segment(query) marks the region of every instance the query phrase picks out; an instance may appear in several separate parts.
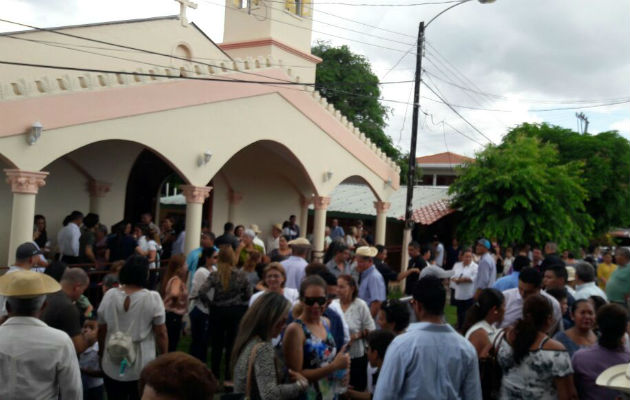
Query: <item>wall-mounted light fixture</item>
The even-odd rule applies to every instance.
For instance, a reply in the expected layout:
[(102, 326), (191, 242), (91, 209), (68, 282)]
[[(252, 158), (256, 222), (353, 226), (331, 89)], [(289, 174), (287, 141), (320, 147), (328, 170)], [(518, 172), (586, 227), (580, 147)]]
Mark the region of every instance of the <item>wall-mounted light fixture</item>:
[(199, 167), (200, 167), (206, 164), (210, 161), (212, 157), (212, 153), (208, 150), (206, 150), (203, 154), (198, 157), (197, 163)]
[(30, 129), (27, 134), (26, 140), (29, 145), (33, 145), (40, 137), (42, 132), (43, 127), (41, 123), (39, 122), (35, 122)]
[(324, 182), (330, 181), (331, 180), (333, 176), (333, 172), (329, 170), (325, 172), (323, 178)]

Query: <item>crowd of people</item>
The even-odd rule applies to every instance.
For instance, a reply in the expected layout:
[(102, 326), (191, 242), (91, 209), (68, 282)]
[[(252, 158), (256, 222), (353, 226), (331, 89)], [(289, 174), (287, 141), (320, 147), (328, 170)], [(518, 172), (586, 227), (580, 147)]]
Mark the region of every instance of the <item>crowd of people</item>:
[[(456, 240), (445, 247), (436, 235), (430, 243), (410, 242), (408, 267), (397, 273), (387, 263), (387, 248), (374, 245), (371, 235), (358, 222), (344, 230), (336, 219), (330, 220), (323, 259), (313, 259), (310, 242), (292, 217), (270, 228), (272, 234), (263, 241), (259, 227), (227, 224), (219, 237), (204, 227), (198, 247), (188, 254), (183, 253), (185, 230), (175, 218), (164, 218), (159, 229), (145, 213), (138, 224), (120, 222), (108, 233), (95, 214), (70, 213), (57, 236), (56, 246), (51, 246), (43, 216), (36, 216), (33, 241), (18, 246), (15, 263), (0, 279), (0, 378), (0, 398), (39, 399), (145, 399), (208, 399), (221, 390), (224, 398), (297, 399), (512, 399), (516, 398), (569, 399), (618, 399), (623, 393), (598, 384), (597, 378), (610, 367), (630, 362), (628, 303), (630, 295), (630, 251), (624, 247), (598, 255), (595, 250), (577, 260), (571, 253), (559, 255), (555, 243), (547, 243), (543, 249), (525, 246), (502, 249), (493, 241), (478, 238), (473, 247), (460, 246)], [(92, 303), (84, 294), (96, 276), (102, 297)], [(445, 314), (449, 300), (457, 313), (453, 326), (446, 322)], [(406, 298), (398, 299), (390, 288), (403, 283)], [(180, 344), (183, 333), (191, 336), (187, 347)], [(93, 269), (103, 275), (87, 274)]]

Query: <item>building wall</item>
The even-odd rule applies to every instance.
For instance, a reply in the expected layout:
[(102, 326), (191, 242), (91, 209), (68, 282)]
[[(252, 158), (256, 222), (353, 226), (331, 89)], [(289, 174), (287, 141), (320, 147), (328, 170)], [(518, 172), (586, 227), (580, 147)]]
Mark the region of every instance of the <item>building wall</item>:
[[(13, 36), (31, 40), (61, 43), (64, 47), (44, 45), (38, 42), (4, 39), (0, 41), (0, 53), (7, 59), (36, 64), (67, 66), (119, 71), (135, 71), (140, 68), (147, 72), (156, 65), (171, 68), (178, 68), (187, 63), (178, 59), (135, 51), (128, 51), (120, 48), (59, 35), (51, 32), (31, 31)], [(62, 29), (64, 33), (87, 37), (169, 55), (183, 55), (176, 48), (180, 45), (186, 45), (192, 58), (213, 65), (219, 60), (225, 60), (229, 58), (200, 31), (193, 26), (183, 27), (178, 19), (162, 19), (143, 22), (106, 24)], [(3, 85), (24, 80), (40, 79), (51, 74), (50, 70), (3, 65), (0, 81)], [(60, 76), (77, 76), (83, 74), (78, 71), (59, 71)], [(96, 46), (100, 49), (89, 49), (93, 54), (71, 49), (85, 50), (84, 45)], [(49, 84), (57, 85), (56, 80), (48, 79)]]

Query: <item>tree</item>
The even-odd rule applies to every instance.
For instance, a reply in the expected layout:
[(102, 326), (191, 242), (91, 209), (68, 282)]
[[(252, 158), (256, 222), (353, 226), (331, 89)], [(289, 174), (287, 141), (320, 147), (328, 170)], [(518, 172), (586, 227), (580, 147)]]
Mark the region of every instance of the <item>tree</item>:
[(614, 227), (627, 227), (630, 223), (630, 143), (615, 131), (603, 132), (596, 135), (583, 134), (556, 126), (545, 124), (529, 124), (525, 123), (511, 130), (505, 138), (503, 142), (512, 142), (523, 135), (539, 139), (544, 143), (549, 143), (554, 145), (558, 151), (558, 164), (566, 164), (576, 160), (584, 163), (581, 174), (588, 197), (585, 202), (585, 206), (588, 213), (594, 220), (594, 235), (604, 234)]
[(576, 246), (586, 244), (592, 233), (593, 220), (587, 213), (584, 205), (587, 195), (581, 176), (582, 161), (575, 161), (560, 165), (558, 152), (552, 145), (535, 138), (516, 135), (499, 146), (490, 146), (477, 155), (475, 161), (463, 167), (460, 178), (450, 187), (449, 193), (454, 194), (452, 206), (461, 210), (462, 216), (459, 222), (459, 235), (464, 239), (468, 240), (481, 236), (496, 238), (503, 243), (524, 243), (541, 244), (547, 241), (555, 241), (563, 248), (572, 248)]
[(365, 57), (351, 52), (347, 46), (333, 47), (327, 42), (319, 42), (312, 48), (311, 52), (324, 60), (317, 66), (315, 88), (350, 121), (357, 127), (389, 157), (396, 161), (401, 168), (401, 182), (406, 183), (408, 155), (403, 155), (384, 131), (388, 115), (391, 110), (379, 102), (381, 94), (378, 77), (373, 73), (369, 62)]

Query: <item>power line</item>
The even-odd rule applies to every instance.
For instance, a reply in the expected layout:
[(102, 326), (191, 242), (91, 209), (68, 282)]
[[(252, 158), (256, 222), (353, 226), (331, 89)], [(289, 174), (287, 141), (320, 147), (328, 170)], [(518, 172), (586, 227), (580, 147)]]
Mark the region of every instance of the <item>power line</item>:
[(589, 99), (555, 100), (545, 99), (523, 98), (514, 99), (507, 96), (499, 95), (486, 92), (480, 92), (447, 80), (437, 75), (430, 71), (423, 69), (423, 72), (451, 86), (457, 87), (459, 89), (476, 93), (502, 100), (515, 100), (520, 102), (523, 101), (535, 103), (543, 103), (552, 104), (556, 103), (561, 104), (596, 103), (611, 102), (618, 101), (630, 98), (626, 97), (619, 97), (604, 99)]
[[(441, 5), (453, 3), (458, 3), (462, 0), (446, 0), (448, 1), (434, 2), (406, 3), (402, 4), (398, 3), (382, 3), (378, 4), (368, 3), (357, 3), (335, 2), (317, 2), (317, 5), (335, 5), (344, 6), (367, 7), (413, 7), (420, 6), (437, 5)], [(285, 3), (284, 1), (274, 0), (266, 0), (275, 3)]]
[(471, 123), (464, 117), (452, 106), (444, 99), (432, 88), (425, 82), (423, 81), (426, 87), (437, 97), (444, 102), (445, 105), (451, 109), (451, 111), (452, 111), (472, 128), (487, 140), (491, 143), (494, 143), (491, 139), (482, 132), (475, 126)]
[(338, 15), (318, 9), (315, 12), (324, 14), (329, 16), (360, 25), (383, 31), (389, 33), (395, 34), (410, 38), (415, 39), (415, 37), (406, 33), (399, 32), (369, 24), (348, 18), (342, 17)]
[[(294, 24), (288, 22), (275, 19), (267, 16), (265, 19), (290, 26), (300, 29), (306, 30), (317, 33), (336, 38), (349, 41), (366, 45), (380, 48), (398, 52), (405, 52), (405, 50), (389, 47), (377, 44), (371, 43), (349, 38), (342, 36), (333, 34), (326, 32), (320, 31)], [(233, 9), (236, 10), (240, 10), (240, 9), (222, 4), (214, 3), (207, 0), (200, 0), (207, 4), (208, 4), (220, 7)]]
[[(192, 62), (189, 59), (173, 55), (145, 49), (138, 48), (131, 46), (109, 42), (105, 41), (59, 31), (54, 29), (42, 28), (30, 25), (12, 21), (0, 18), (0, 22), (3, 22), (13, 24), (20, 26), (26, 27), (40, 31), (53, 33), (64, 36), (96, 43), (132, 50), (154, 55), (166, 57), (170, 59), (172, 58), (188, 62)], [(270, 79), (267, 76), (260, 74), (244, 71), (239, 71), (233, 68), (230, 68), (226, 66), (218, 66), (213, 64), (202, 62), (197, 63), (215, 68), (225, 69), (250, 75), (264, 77)], [(277, 78), (270, 78), (283, 82), (293, 82)]]

